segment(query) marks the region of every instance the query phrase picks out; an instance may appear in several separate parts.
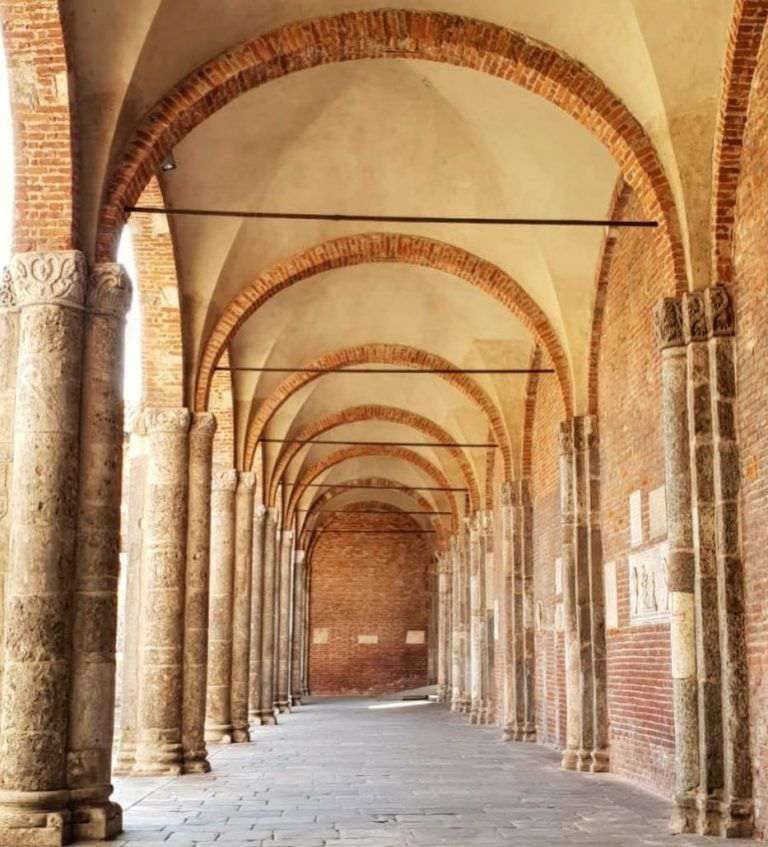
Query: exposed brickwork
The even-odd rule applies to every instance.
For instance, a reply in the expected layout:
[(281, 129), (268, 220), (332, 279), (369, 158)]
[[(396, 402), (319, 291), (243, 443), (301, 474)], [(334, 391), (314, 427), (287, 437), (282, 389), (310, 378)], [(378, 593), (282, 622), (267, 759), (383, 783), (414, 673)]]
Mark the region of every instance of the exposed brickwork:
[(643, 128), (626, 107), (584, 64), (528, 36), (482, 21), (440, 13), (389, 9), (366, 12), (355, 12), (288, 25), (234, 47), (200, 67), (157, 103), (136, 131), (112, 177), (100, 219), (97, 254), (103, 261), (113, 257), (125, 207), (133, 204), (167, 153), (198, 124), (246, 91), (292, 72), (325, 64), (376, 57), (418, 59), (441, 62), (489, 74), (513, 82), (554, 103), (592, 132), (614, 156), (627, 182), (634, 187), (642, 199), (644, 211), (661, 222), (657, 235), (663, 259), (659, 272), (677, 281), (682, 290), (686, 285), (684, 258), (673, 196), (654, 147)]
[(713, 206), (713, 282), (729, 283), (733, 280), (734, 260), (734, 226), (741, 171), (745, 163), (745, 130), (754, 74), (757, 66), (758, 52), (768, 16), (768, 4), (763, 0), (735, 0), (730, 34), (726, 54), (713, 167), (714, 181)]
[(764, 413), (768, 405), (768, 334), (768, 299), (766, 295), (766, 268), (768, 264), (768, 119), (768, 39), (764, 38), (754, 81), (741, 166), (734, 238), (733, 290), (737, 323), (738, 433), (742, 472), (742, 536), (746, 591), (746, 623), (747, 649), (750, 678), (751, 739), (755, 786), (755, 809), (756, 829), (763, 838), (768, 837), (768, 613), (768, 569), (765, 562), (768, 545), (768, 434)]
[(205, 344), (197, 379), (196, 404), (201, 409), (205, 408), (211, 377), (222, 351), (245, 321), (272, 297), (287, 288), (329, 270), (369, 263), (394, 262), (421, 266), (439, 270), (473, 285), (498, 300), (526, 325), (554, 362), (566, 406), (570, 408), (572, 393), (569, 380), (569, 368), (566, 355), (545, 314), (520, 285), (498, 267), (458, 247), (432, 239), (410, 235), (378, 233), (370, 233), (345, 237), (320, 244), (282, 261), (263, 273), (227, 305)]
[[(386, 534), (331, 534), (320, 537), (314, 547), (310, 566), (312, 570), (310, 673), (310, 686), (313, 694), (371, 693), (425, 685), (427, 680), (427, 632), (429, 628), (429, 571), (432, 558), (429, 536)], [(327, 526), (336, 529), (419, 529), (411, 517), (394, 513), (390, 515), (337, 515)], [(406, 644), (407, 631), (425, 632), (425, 644)], [(318, 629), (328, 629), (328, 641), (322, 644), (315, 643)], [(376, 644), (358, 644), (360, 635), (377, 637)], [(350, 509), (367, 507), (369, 502), (364, 501), (351, 505)], [(375, 508), (385, 508), (380, 502)]]
[[(377, 405), (349, 407), (311, 423), (292, 433), (291, 437), (298, 440), (310, 440), (316, 438), (338, 426), (355, 422), (374, 420), (394, 422), (408, 426), (425, 435), (430, 439), (445, 444), (453, 443), (455, 439), (444, 429), (432, 421), (422, 416), (401, 408)], [(288, 444), (283, 448), (272, 473), (269, 488), (269, 505), (273, 505), (279, 483), (286, 468), (292, 459), (302, 448), (302, 444)], [(448, 452), (458, 465), (468, 488), (473, 511), (479, 508), (479, 493), (474, 473), (461, 448), (451, 448)]]
[(526, 431), (523, 441), (530, 443), (531, 494), (533, 509), (534, 576), (536, 683), (537, 738), (541, 741), (561, 747), (565, 744), (565, 716), (564, 635), (558, 624), (557, 604), (562, 602), (562, 596), (555, 593), (555, 560), (560, 554), (561, 538), (560, 517), (558, 425), (565, 417), (565, 410), (553, 382), (546, 378), (530, 384), (532, 391), (527, 400)]
[[(665, 483), (663, 447), (660, 428), (660, 361), (654, 337), (652, 310), (658, 300), (675, 292), (658, 273), (658, 258), (635, 230), (620, 230), (606, 250), (600, 280), (604, 310), (600, 323), (597, 405), (600, 437), (602, 522), (604, 561), (616, 563), (619, 629), (608, 630), (608, 690), (612, 770), (627, 774), (657, 790), (668, 792), (672, 788), (674, 739), (672, 721), (669, 625), (629, 626), (629, 585), (627, 556), (630, 548), (629, 525), (629, 496), (636, 490), (643, 491), (644, 517), (643, 547), (648, 545), (647, 493)], [(641, 204), (634, 196), (624, 202), (623, 216), (629, 218), (638, 213)]]
[[(323, 356), (303, 366), (313, 370), (344, 367), (366, 364), (384, 364), (442, 369), (456, 369), (456, 365), (440, 357), (421, 350), (403, 345), (369, 344), (337, 351)], [(246, 438), (245, 457), (245, 468), (251, 467), (254, 449), (265, 427), (273, 415), (292, 394), (322, 375), (317, 373), (295, 373), (282, 382), (260, 407), (251, 420)], [(497, 443), (501, 446), (507, 478), (511, 477), (511, 451), (505, 427), (500, 412), (487, 394), (472, 377), (466, 374), (444, 373), (436, 375), (455, 387), (477, 405), (487, 416)]]
[[(184, 372), (182, 330), (177, 269), (172, 237), (165, 217), (144, 215), (133, 217), (130, 223), (138, 282), (136, 289), (139, 298), (141, 320), (142, 396), (147, 406), (172, 408), (184, 405)], [(157, 178), (151, 178), (140, 201), (149, 205), (164, 206), (164, 198)], [(221, 389), (217, 382), (216, 391)]]
[(14, 251), (68, 250), (77, 247), (77, 176), (75, 122), (71, 113), (72, 94), (67, 49), (58, 0), (0, 0), (0, 13), (9, 79), (14, 138), (15, 181), (14, 188)]
[[(348, 460), (368, 456), (385, 456), (407, 462), (423, 472), (432, 480), (435, 486), (448, 488), (450, 484), (443, 472), (417, 452), (403, 447), (387, 446), (355, 445), (333, 452), (306, 469), (295, 486), (289, 499), (286, 512), (290, 523), (293, 513), (308, 484), (312, 482), (325, 471)], [(456, 500), (452, 492), (445, 492), (445, 496), (455, 517), (458, 518), (458, 513)]]
[[(215, 372), (210, 401), (210, 410), (214, 413), (217, 423), (213, 449), (214, 463), (219, 466), (232, 468), (236, 466), (234, 420), (233, 396), (232, 391), (232, 372), (223, 370)], [(222, 359), (222, 364), (228, 367), (229, 361), (228, 352)]]

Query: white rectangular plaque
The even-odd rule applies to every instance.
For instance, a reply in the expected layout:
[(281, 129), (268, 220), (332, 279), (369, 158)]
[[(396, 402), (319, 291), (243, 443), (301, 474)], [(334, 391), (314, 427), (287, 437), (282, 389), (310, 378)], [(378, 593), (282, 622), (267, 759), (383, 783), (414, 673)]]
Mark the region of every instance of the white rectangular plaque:
[(314, 628), (313, 633), (313, 644), (324, 644), (328, 643), (329, 639), (329, 628)]
[(555, 558), (555, 594), (560, 596), (563, 592), (563, 561), (561, 557)]
[(359, 634), (357, 640), (358, 644), (362, 644), (369, 645), (378, 643), (378, 636), (374, 634)]
[(406, 638), (406, 644), (425, 644), (425, 631), (421, 630), (416, 631), (408, 631)]
[(669, 621), (670, 615), (668, 580), (668, 544), (664, 542), (642, 551), (630, 554), (628, 558), (630, 602), (630, 625)]
[(605, 608), (605, 624), (607, 629), (614, 629), (618, 628), (618, 609), (617, 586), (616, 571), (615, 562), (608, 562), (604, 564), (604, 586)]
[(651, 539), (656, 539), (665, 537), (667, 533), (665, 486), (661, 486), (649, 492), (649, 530)]
[(630, 546), (636, 547), (642, 544), (643, 540), (642, 515), (642, 491), (636, 490), (629, 496)]
[(555, 610), (555, 627), (556, 631), (560, 632), (564, 631), (564, 612), (563, 603), (557, 603)]

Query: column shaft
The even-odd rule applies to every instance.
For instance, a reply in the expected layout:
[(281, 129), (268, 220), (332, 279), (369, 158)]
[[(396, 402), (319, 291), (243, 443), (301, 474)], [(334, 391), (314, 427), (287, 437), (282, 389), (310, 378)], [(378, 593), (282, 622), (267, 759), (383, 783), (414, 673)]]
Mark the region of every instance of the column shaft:
[(451, 635), (450, 606), (451, 599), (450, 586), (451, 575), (450, 568), (450, 553), (443, 552), (438, 555), (438, 660), (437, 677), (438, 695), (439, 701), (444, 703), (450, 701), (450, 657)]
[(133, 773), (137, 775), (177, 775), (181, 773), (183, 758), (181, 735), (183, 688), (183, 642), (185, 589), (190, 412), (185, 409), (147, 409), (143, 421), (149, 440), (149, 465), (144, 517), (145, 530), (142, 590), (143, 588), (137, 749)]
[(234, 742), (246, 742), (250, 740), (248, 715), (248, 707), (250, 646), (252, 557), (255, 474), (251, 472), (240, 472), (236, 497), (236, 535), (234, 581), (233, 586), (231, 705)]
[(251, 625), (249, 695), (249, 721), (252, 727), (262, 724), (262, 648), (264, 564), (264, 545), (266, 508), (262, 505), (256, 505), (254, 511), (252, 558), (251, 604)]
[(277, 723), (274, 709), (275, 693), (275, 674), (276, 588), (279, 553), (278, 552), (276, 523), (272, 511), (268, 511), (265, 517), (264, 534), (264, 568), (262, 614), (262, 724), (273, 725)]
[(279, 581), (278, 596), (279, 608), (277, 650), (276, 685), (276, 706), (280, 712), (290, 711), (289, 693), (290, 689), (290, 641), (293, 545), (293, 530), (282, 530), (279, 560)]
[(533, 572), (533, 509), (530, 496), (530, 480), (522, 479), (519, 488), (519, 526), (522, 587), (522, 622), (523, 636), (522, 641), (523, 687), (524, 691), (522, 737), (523, 741), (536, 741), (535, 690), (535, 631), (533, 591), (534, 587)]
[(232, 739), (231, 682), (232, 678), (232, 625), (235, 546), (235, 492), (237, 484), (237, 470), (215, 468), (212, 477), (211, 508), (211, 563), (209, 607), (209, 630), (205, 738), (207, 742), (230, 743)]
[(0, 842), (9, 845), (62, 845), (70, 835), (66, 763), (68, 739), (72, 590), (75, 574), (75, 559), (85, 264), (81, 253), (73, 252), (16, 254), (9, 267), (20, 311), (18, 343), (16, 404), (14, 419), (13, 470), (10, 501), (11, 519), (10, 549), (5, 589), (4, 658), (0, 744)]
[(206, 411), (193, 414), (189, 445), (189, 484), (187, 550), (185, 595), (182, 730), (183, 762), (184, 773), (204, 773), (210, 771), (205, 740), (205, 720), (207, 673), (210, 560), (212, 452), (216, 425), (215, 417)]
[(71, 797), (73, 835), (80, 839), (107, 839), (122, 831), (122, 810), (110, 800), (115, 698), (115, 660), (117, 621), (117, 593), (120, 565), (120, 517), (123, 449), (123, 410), (122, 395), (124, 320), (130, 301), (130, 283), (119, 264), (101, 264), (93, 270), (87, 300), (84, 339), (79, 498), (76, 567), (73, 604), (72, 668), (67, 771)]
[(294, 557), (293, 590), (293, 622), (290, 647), (291, 651), (291, 673), (290, 700), (291, 705), (300, 705), (302, 692), (301, 677), (301, 668), (303, 609), (303, 593), (305, 552), (301, 550), (296, 550)]
[(502, 726), (505, 740), (521, 741), (523, 736), (524, 710), (524, 674), (522, 634), (522, 591), (520, 523), (518, 490), (515, 484), (507, 481), (502, 488), (501, 525), (502, 537), (501, 562), (502, 570), (502, 593), (501, 602), (504, 670), (503, 668), (504, 689)]

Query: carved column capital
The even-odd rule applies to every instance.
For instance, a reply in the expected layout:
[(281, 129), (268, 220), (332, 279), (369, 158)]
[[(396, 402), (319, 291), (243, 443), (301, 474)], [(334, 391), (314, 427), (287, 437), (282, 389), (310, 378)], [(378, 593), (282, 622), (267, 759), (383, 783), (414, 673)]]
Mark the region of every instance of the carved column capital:
[(187, 408), (146, 408), (143, 413), (142, 424), (143, 431), (147, 434), (166, 432), (167, 433), (189, 432), (191, 421), (191, 414)]
[(214, 436), (217, 428), (217, 423), (215, 415), (211, 412), (194, 412), (192, 416), (191, 431), (198, 434), (207, 436), (212, 440)]
[(249, 492), (255, 488), (257, 479), (256, 473), (251, 471), (239, 471), (238, 476), (239, 486)]
[(571, 455), (574, 450), (574, 439), (572, 419), (570, 419), (560, 423), (558, 432), (560, 453), (562, 455)]
[(254, 518), (256, 522), (262, 522), (265, 518), (267, 514), (267, 508), (262, 504), (260, 504), (255, 507), (254, 512)]
[(123, 318), (129, 309), (132, 301), (132, 288), (130, 279), (123, 266), (117, 263), (101, 263), (94, 266), (92, 271), (86, 300), (86, 304), (89, 310), (105, 314), (119, 318)]
[(675, 347), (683, 346), (685, 342), (683, 330), (682, 306), (679, 300), (675, 298), (664, 298), (657, 303), (654, 309), (654, 323), (657, 345), (660, 350)]
[(238, 474), (237, 470), (226, 468), (214, 468), (212, 474), (212, 490), (226, 492), (235, 492), (237, 486)]
[(0, 277), (0, 309), (15, 309), (17, 306), (16, 296), (11, 273), (9, 267), (5, 266)]
[(726, 288), (721, 285), (716, 285), (705, 290), (705, 299), (706, 313), (709, 327), (710, 337), (732, 336), (735, 332), (735, 323), (734, 312), (730, 295)]
[(12, 257), (9, 268), (17, 304), (21, 307), (36, 305), (54, 305), (80, 308), (84, 305), (85, 295), (86, 263), (83, 254), (78, 251), (52, 251), (50, 252), (29, 252), (17, 253)]
[(705, 295), (703, 291), (692, 291), (685, 294), (683, 298), (683, 331), (686, 344), (694, 342), (707, 340), (709, 332), (706, 310)]
[(295, 555), (294, 559), (295, 563), (300, 565), (304, 563), (306, 554), (306, 551), (302, 549), (298, 549), (295, 551)]

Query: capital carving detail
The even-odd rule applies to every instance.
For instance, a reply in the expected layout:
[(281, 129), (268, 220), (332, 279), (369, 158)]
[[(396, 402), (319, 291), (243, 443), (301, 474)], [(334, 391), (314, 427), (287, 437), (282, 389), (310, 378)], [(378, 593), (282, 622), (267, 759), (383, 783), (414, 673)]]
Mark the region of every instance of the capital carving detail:
[(571, 455), (574, 450), (574, 444), (572, 422), (571, 420), (567, 420), (560, 423), (559, 430), (559, 445), (561, 455)]
[(656, 304), (653, 315), (657, 344), (660, 350), (680, 346), (685, 343), (683, 329), (682, 307), (680, 301), (674, 298), (664, 298)]
[(720, 284), (706, 289), (705, 294), (706, 309), (711, 337), (732, 336), (735, 331), (735, 324), (734, 313), (730, 295), (725, 287)]
[(159, 433), (165, 432), (170, 433), (189, 432), (191, 420), (191, 414), (187, 408), (146, 408), (143, 414), (143, 429), (146, 434)]
[(267, 508), (264, 504), (260, 504), (255, 507), (254, 513), (254, 517), (257, 522), (262, 522), (265, 518), (267, 514)]
[(32, 305), (53, 305), (83, 307), (85, 297), (86, 262), (82, 253), (78, 251), (53, 251), (49, 252), (29, 252), (17, 253), (12, 257), (9, 268), (17, 303), (21, 307)]
[(103, 313), (119, 318), (124, 317), (130, 307), (132, 298), (132, 288), (130, 280), (123, 266), (117, 263), (100, 263), (94, 267), (91, 276), (86, 302), (87, 306), (91, 311)]
[(295, 552), (295, 563), (300, 565), (304, 563), (306, 554), (305, 550), (297, 549)]
[(4, 267), (0, 279), (0, 309), (12, 309), (17, 306), (16, 297), (11, 273), (9, 267)]
[(228, 469), (214, 468), (212, 472), (212, 490), (227, 492), (235, 492), (238, 479), (238, 472), (233, 469)]
[(238, 471), (239, 479), (239, 485), (248, 491), (252, 491), (256, 484), (257, 476), (255, 472), (247, 471)]
[(211, 412), (195, 412), (192, 416), (191, 431), (195, 433), (208, 436), (212, 439), (214, 437), (217, 427), (217, 423), (215, 415)]
[(683, 301), (683, 322), (684, 336), (686, 343), (706, 340), (708, 336), (708, 325), (704, 293), (699, 291), (685, 293)]

